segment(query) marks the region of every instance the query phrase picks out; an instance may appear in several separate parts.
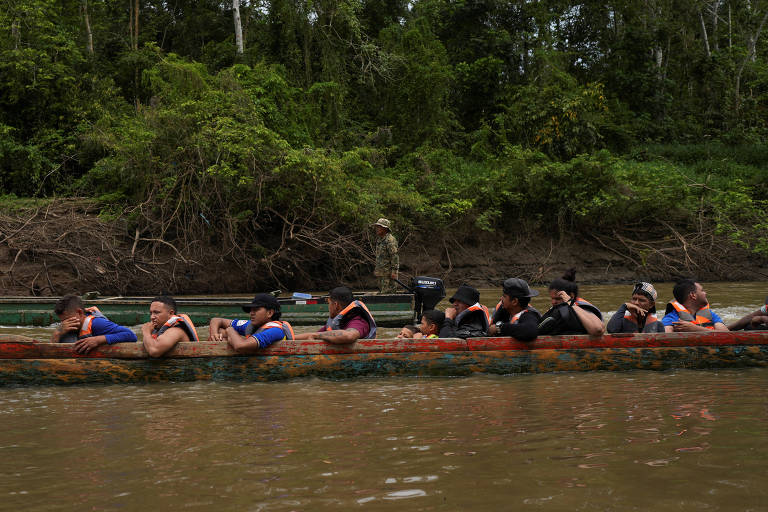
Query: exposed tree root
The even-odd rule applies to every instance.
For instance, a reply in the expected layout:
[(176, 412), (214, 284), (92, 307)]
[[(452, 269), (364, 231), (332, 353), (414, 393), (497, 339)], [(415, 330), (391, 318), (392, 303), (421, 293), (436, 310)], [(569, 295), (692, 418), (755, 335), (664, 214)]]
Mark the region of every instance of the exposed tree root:
[[(301, 223), (274, 211), (269, 212), (281, 228), (280, 238), (263, 239), (263, 231), (254, 221), (249, 221), (245, 229), (233, 219), (189, 220), (187, 209), (180, 207), (169, 216), (162, 216), (148, 202), (106, 220), (99, 217), (101, 210), (95, 202), (84, 199), (52, 200), (41, 207), (0, 213), (0, 279), (3, 289), (35, 295), (59, 295), (73, 291), (83, 292), (96, 290), (104, 294), (205, 293), (247, 292), (257, 289), (291, 288), (297, 283), (324, 286), (367, 273), (371, 258), (369, 246), (364, 234), (350, 236), (335, 230), (333, 225), (317, 225), (308, 220)], [(185, 222), (189, 229), (179, 229)]]

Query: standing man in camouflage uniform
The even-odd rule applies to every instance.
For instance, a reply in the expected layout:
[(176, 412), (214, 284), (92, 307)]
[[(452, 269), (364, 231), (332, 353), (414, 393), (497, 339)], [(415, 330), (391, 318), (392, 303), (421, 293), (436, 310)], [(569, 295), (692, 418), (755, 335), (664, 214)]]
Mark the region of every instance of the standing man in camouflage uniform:
[(398, 278), (399, 262), (397, 241), (390, 231), (390, 221), (384, 218), (380, 218), (373, 225), (376, 231), (376, 235), (380, 238), (376, 246), (375, 252), (376, 260), (374, 275), (378, 277), (380, 293), (385, 294), (398, 293), (398, 289), (394, 280)]

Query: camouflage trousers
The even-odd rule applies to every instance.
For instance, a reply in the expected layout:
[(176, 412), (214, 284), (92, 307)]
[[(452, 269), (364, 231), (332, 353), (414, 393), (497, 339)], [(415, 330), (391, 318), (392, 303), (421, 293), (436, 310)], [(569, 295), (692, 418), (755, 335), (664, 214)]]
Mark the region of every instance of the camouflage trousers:
[(386, 294), (401, 293), (401, 287), (393, 280), (387, 276), (378, 278), (380, 294)]

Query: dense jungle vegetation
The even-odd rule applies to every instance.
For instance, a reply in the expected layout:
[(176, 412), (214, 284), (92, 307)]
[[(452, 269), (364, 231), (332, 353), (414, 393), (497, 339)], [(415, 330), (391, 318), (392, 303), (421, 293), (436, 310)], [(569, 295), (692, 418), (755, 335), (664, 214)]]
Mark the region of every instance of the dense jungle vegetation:
[[(727, 242), (757, 253), (768, 254), (766, 207), (768, 203), (768, 64), (768, 0), (525, 1), (491, 0), (169, 0), (3, 0), (0, 17), (0, 182), (4, 220), (0, 236), (12, 256), (40, 260), (45, 266), (68, 265), (79, 275), (97, 261), (101, 277), (123, 291), (173, 266), (164, 284), (178, 289), (200, 269), (224, 262), (228, 271), (248, 269), (241, 286), (321, 284), (369, 271), (366, 225), (381, 215), (393, 219), (400, 238), (428, 244), (450, 235), (471, 244), (488, 233), (569, 236), (613, 246), (638, 266), (686, 265), (699, 247), (704, 254)], [(667, 250), (671, 246), (687, 248), (673, 258)]]

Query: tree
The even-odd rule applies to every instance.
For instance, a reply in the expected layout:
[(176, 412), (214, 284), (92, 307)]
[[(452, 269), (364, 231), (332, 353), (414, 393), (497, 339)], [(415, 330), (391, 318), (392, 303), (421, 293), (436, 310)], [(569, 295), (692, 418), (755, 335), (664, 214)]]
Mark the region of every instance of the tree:
[(243, 36), (241, 20), (239, 6), (240, 0), (233, 0), (233, 14), (236, 46), (236, 50), (238, 55), (243, 55)]

